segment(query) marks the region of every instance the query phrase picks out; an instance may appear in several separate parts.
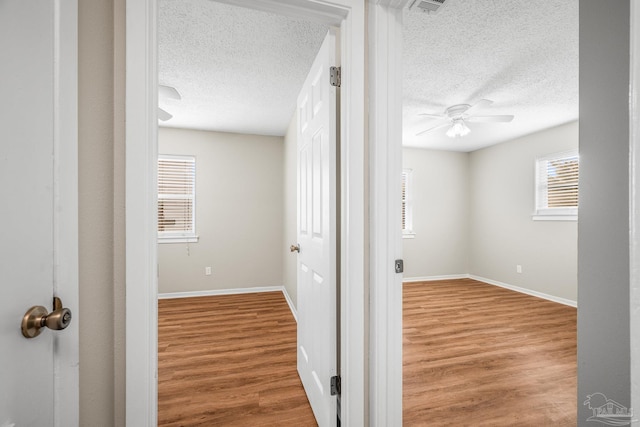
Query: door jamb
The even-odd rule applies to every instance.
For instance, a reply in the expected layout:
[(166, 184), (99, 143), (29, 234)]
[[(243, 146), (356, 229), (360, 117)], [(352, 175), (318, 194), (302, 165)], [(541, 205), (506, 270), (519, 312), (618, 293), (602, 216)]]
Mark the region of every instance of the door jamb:
[[(156, 216), (157, 100), (157, 0), (127, 0), (126, 14), (126, 258), (126, 420), (128, 425), (148, 426), (157, 424), (157, 280)], [(341, 207), (342, 237), (341, 246), (341, 317), (342, 421), (347, 425), (359, 426), (365, 424), (366, 393), (365, 384), (365, 250), (365, 134), (365, 2), (345, 0), (326, 1), (322, 0), (227, 0), (228, 3), (281, 13), (290, 16), (304, 17), (341, 26), (341, 50), (343, 71), (341, 105), (341, 156), (342, 160)]]
[(631, 11), (630, 16), (630, 114), (629, 118), (630, 156), (630, 190), (629, 209), (630, 233), (629, 237), (630, 247), (630, 293), (629, 297), (630, 305), (630, 383), (631, 387), (630, 394), (631, 408), (640, 409), (640, 325), (640, 312), (638, 308), (640, 304), (640, 214), (640, 153), (640, 8), (633, 0), (630, 4)]
[(370, 215), (370, 329), (369, 334), (370, 426), (401, 426), (402, 420), (402, 275), (395, 272), (394, 260), (402, 258), (401, 203), (402, 136), (402, 17), (406, 0), (379, 0), (370, 4), (368, 15), (370, 107), (369, 115)]
[(54, 125), (53, 146), (54, 172), (53, 176), (54, 208), (53, 219), (54, 231), (54, 260), (53, 291), (73, 313), (73, 321), (63, 333), (54, 335), (54, 346), (54, 426), (79, 426), (79, 313), (78, 206), (78, 14), (78, 0), (57, 0), (54, 4), (54, 11), (57, 19), (54, 19)]

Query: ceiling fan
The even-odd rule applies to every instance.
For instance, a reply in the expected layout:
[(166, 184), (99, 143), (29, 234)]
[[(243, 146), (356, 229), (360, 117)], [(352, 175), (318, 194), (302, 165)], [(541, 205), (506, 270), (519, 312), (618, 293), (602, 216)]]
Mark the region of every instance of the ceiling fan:
[(509, 122), (513, 120), (514, 115), (476, 115), (475, 112), (491, 105), (493, 101), (487, 99), (483, 99), (473, 105), (465, 104), (459, 104), (446, 108), (443, 114), (438, 114), (422, 113), (421, 115), (438, 120), (435, 125), (416, 134), (418, 136), (445, 127), (449, 127), (445, 134), (451, 138), (462, 137), (470, 133), (470, 130), (466, 123), (468, 122), (487, 123)]
[[(179, 93), (174, 87), (163, 85), (158, 85), (158, 99), (159, 103), (165, 103), (168, 99), (181, 100), (181, 97)], [(158, 119), (162, 121), (168, 121), (174, 116), (162, 108), (158, 107)]]

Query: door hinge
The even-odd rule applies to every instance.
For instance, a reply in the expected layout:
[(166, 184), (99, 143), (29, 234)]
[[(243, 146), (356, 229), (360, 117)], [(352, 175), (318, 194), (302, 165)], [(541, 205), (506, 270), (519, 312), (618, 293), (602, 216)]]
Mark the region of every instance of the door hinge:
[(331, 385), (330, 389), (330, 393), (332, 396), (341, 394), (341, 380), (340, 376), (332, 376), (330, 381)]
[(395, 268), (395, 272), (398, 273), (403, 273), (404, 268), (402, 259), (398, 259), (394, 261)]
[(337, 67), (334, 66), (330, 67), (330, 83), (332, 86), (339, 87), (341, 86), (341, 67)]

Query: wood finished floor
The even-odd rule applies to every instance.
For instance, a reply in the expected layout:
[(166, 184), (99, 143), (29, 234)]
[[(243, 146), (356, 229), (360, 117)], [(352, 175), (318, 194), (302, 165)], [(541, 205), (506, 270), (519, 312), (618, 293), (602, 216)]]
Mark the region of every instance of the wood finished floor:
[(281, 292), (262, 293), (159, 300), (158, 409), (158, 426), (316, 426), (315, 420), (296, 370), (296, 323)]
[(576, 426), (576, 309), (469, 279), (462, 280), (404, 284), (403, 333), (403, 410), (404, 426)]
[[(467, 279), (462, 280), (404, 284), (403, 417), (406, 426), (576, 426), (576, 309)], [(165, 300), (159, 300), (159, 426), (316, 426), (315, 421), (296, 371), (296, 324), (281, 293), (266, 293)]]

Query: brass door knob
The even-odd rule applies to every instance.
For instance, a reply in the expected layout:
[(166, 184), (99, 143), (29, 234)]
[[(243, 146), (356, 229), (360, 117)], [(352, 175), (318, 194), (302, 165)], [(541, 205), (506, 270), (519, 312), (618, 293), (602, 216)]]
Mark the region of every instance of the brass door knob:
[(22, 319), (21, 328), (22, 334), (27, 338), (33, 338), (37, 336), (41, 333), (42, 328), (46, 327), (53, 330), (61, 330), (67, 328), (71, 322), (72, 316), (71, 311), (67, 308), (63, 308), (60, 298), (54, 296), (54, 309), (50, 314), (44, 306), (33, 306), (26, 312)]
[(298, 253), (300, 252), (300, 248), (299, 244), (295, 244), (297, 245), (291, 245), (290, 248), (290, 252), (298, 252)]

